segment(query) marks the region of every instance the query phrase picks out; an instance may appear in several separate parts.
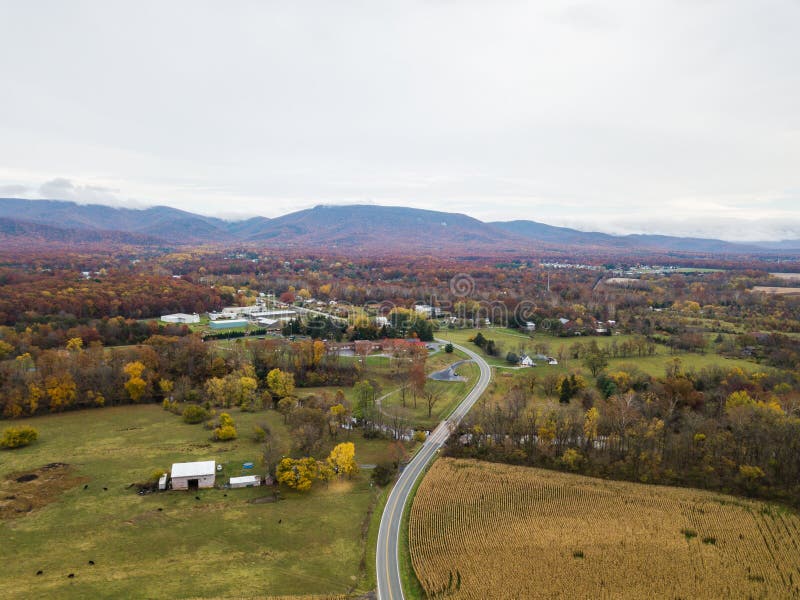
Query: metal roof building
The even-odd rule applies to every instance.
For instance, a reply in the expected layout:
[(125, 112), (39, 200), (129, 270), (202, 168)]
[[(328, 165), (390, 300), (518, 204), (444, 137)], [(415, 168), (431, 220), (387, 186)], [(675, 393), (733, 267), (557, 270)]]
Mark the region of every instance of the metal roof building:
[(171, 476), (173, 489), (195, 489), (210, 488), (214, 486), (215, 481), (216, 465), (215, 461), (201, 461), (199, 462), (178, 463), (172, 464)]
[(256, 487), (261, 485), (261, 478), (256, 475), (247, 475), (249, 476), (231, 477), (229, 482), (230, 488)]
[(249, 322), (245, 319), (223, 319), (221, 320), (211, 321), (209, 325), (211, 329), (221, 329), (242, 328), (247, 326)]
[(175, 314), (163, 315), (159, 318), (162, 322), (173, 323), (200, 323), (200, 316), (196, 313), (192, 314), (176, 313)]

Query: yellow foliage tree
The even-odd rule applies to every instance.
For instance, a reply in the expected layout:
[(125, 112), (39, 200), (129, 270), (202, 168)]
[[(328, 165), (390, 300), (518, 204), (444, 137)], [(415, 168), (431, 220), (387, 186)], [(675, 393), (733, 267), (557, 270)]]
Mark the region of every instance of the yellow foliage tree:
[(28, 410), (30, 415), (34, 415), (38, 409), (39, 403), (42, 396), (44, 392), (38, 385), (34, 383), (30, 383), (28, 386), (28, 394), (27, 398), (28, 406)]
[(317, 478), (318, 470), (317, 460), (309, 457), (298, 459), (285, 458), (281, 460), (276, 469), (276, 478), (278, 482), (298, 491), (307, 491), (311, 489), (314, 481)]
[(227, 413), (220, 413), (218, 425), (213, 432), (213, 439), (217, 441), (227, 441), (236, 439), (238, 435), (234, 422), (230, 415)]
[(255, 401), (258, 382), (256, 378), (248, 376), (241, 376), (239, 379), (239, 395), (237, 400), (240, 405), (247, 405), (251, 404)]
[(355, 445), (351, 442), (344, 442), (335, 446), (328, 457), (327, 462), (337, 475), (347, 475), (349, 479), (353, 474), (358, 473), (358, 465), (355, 459)]
[(168, 379), (163, 379), (163, 378), (159, 380), (159, 387), (162, 394), (165, 398), (171, 398), (172, 393), (174, 389), (174, 382)]
[(314, 366), (318, 365), (322, 359), (325, 355), (326, 349), (325, 343), (319, 340), (313, 341), (313, 362)]
[(46, 392), (50, 400), (50, 408), (51, 412), (58, 411), (70, 406), (75, 400), (77, 395), (77, 387), (71, 375), (67, 373), (56, 376), (49, 376), (45, 381), (45, 386)]
[(66, 345), (66, 349), (70, 351), (80, 351), (83, 347), (83, 342), (82, 338), (78, 337), (73, 337), (68, 340)]
[(291, 396), (295, 388), (294, 377), (292, 373), (287, 373), (278, 368), (275, 368), (270, 371), (267, 376), (267, 386), (272, 393), (279, 398)]
[(14, 349), (12, 345), (7, 342), (0, 340), (0, 360), (4, 359), (12, 354)]
[(145, 365), (139, 361), (135, 361), (124, 365), (123, 370), (129, 378), (124, 385), (126, 391), (133, 402), (138, 403), (144, 395), (147, 388), (147, 384), (142, 375), (145, 369)]
[(583, 461), (583, 457), (580, 452), (576, 449), (572, 448), (568, 448), (564, 453), (561, 458), (562, 462), (566, 465), (569, 470), (573, 471), (577, 471), (580, 467), (580, 465)]
[(230, 403), (224, 379), (219, 377), (212, 377), (205, 381), (204, 390), (209, 401), (215, 406), (229, 407)]
[(585, 414), (583, 429), (585, 438), (587, 445), (591, 445), (598, 433), (598, 426), (600, 419), (600, 414), (596, 407), (591, 407)]

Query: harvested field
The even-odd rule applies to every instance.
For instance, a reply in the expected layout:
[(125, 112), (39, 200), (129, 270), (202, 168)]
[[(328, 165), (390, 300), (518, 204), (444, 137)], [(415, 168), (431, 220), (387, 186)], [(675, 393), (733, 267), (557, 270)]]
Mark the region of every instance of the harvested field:
[(800, 281), (800, 273), (770, 273), (769, 275), (776, 278), (792, 281)]
[(613, 286), (636, 288), (646, 289), (650, 287), (650, 282), (638, 278), (616, 277), (604, 279), (600, 282), (606, 285)]
[(62, 463), (51, 463), (31, 471), (19, 472), (8, 475), (0, 483), (0, 521), (16, 518), (32, 512), (58, 500), (61, 493), (78, 485), (88, 481), (88, 477), (80, 477), (73, 474), (73, 468), (69, 465)]
[(434, 464), (420, 486), (412, 506), (409, 525), (409, 543), (413, 566), (428, 595), (444, 594), (456, 598), (787, 598), (800, 596), (800, 517), (781, 507), (703, 491), (602, 480), (544, 470), (466, 460), (440, 459)]
[(752, 289), (753, 292), (759, 292), (769, 294), (789, 295), (793, 295), (800, 294), (800, 287), (785, 287), (763, 286), (754, 286)]

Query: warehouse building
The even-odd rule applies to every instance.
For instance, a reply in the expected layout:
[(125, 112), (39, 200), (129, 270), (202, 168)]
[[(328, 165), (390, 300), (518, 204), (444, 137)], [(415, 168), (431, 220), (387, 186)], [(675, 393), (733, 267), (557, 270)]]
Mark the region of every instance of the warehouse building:
[(192, 323), (200, 323), (200, 316), (196, 313), (192, 314), (176, 313), (174, 314), (163, 315), (159, 318), (162, 322), (171, 323), (187, 324)]
[(240, 328), (244, 328), (248, 325), (248, 321), (245, 319), (219, 319), (221, 320), (211, 321), (209, 324), (210, 328), (214, 330), (229, 329)]

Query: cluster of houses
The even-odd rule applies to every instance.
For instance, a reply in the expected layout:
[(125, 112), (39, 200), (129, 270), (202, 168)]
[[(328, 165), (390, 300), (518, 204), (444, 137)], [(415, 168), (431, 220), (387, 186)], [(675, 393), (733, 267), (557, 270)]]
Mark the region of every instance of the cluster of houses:
[(523, 353), (520, 357), (519, 362), (520, 366), (527, 367), (534, 367), (538, 364), (558, 365), (557, 359), (540, 354), (529, 356)]
[[(158, 482), (158, 489), (163, 491), (168, 489), (179, 490), (193, 490), (213, 488), (215, 486), (217, 474), (222, 470), (222, 465), (218, 465), (213, 461), (203, 461), (180, 463), (174, 463), (169, 474), (163, 474)], [(271, 482), (263, 480), (259, 475), (247, 475), (236, 477), (230, 477), (227, 487), (232, 488), (257, 487)], [(253, 463), (244, 463), (243, 468), (253, 468)]]

